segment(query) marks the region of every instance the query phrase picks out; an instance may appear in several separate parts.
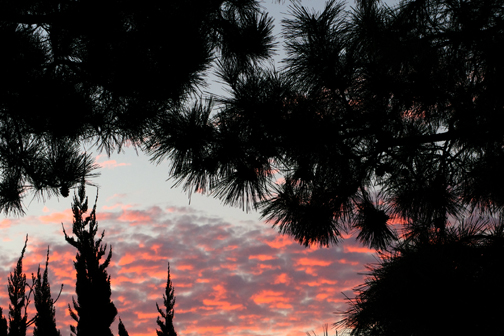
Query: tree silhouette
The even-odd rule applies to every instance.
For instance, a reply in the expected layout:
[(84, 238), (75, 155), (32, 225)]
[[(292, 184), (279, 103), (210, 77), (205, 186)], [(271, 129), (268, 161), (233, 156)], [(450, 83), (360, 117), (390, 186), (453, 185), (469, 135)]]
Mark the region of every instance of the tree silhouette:
[(22, 261), (26, 249), (28, 238), (27, 234), (24, 246), (22, 250), (21, 255), (13, 272), (11, 272), (8, 278), (8, 291), (10, 303), (9, 306), (9, 336), (26, 336), (27, 320), (27, 307), (29, 300), (26, 296), (26, 276), (22, 270)]
[(54, 301), (51, 296), (50, 285), (48, 278), (49, 252), (49, 249), (48, 247), (44, 272), (42, 276), (39, 264), (36, 277), (32, 273), (32, 277), (34, 285), (33, 291), (34, 295), (34, 302), (37, 314), (34, 320), (35, 327), (34, 325), (33, 336), (61, 336), (59, 330), (57, 330), (56, 325)]
[(129, 335), (123, 323), (122, 324), (122, 320), (119, 318), (118, 330), (119, 336), (129, 336)]
[(96, 221), (96, 202), (88, 216), (88, 200), (85, 194), (84, 182), (78, 188), (78, 195), (74, 195), (72, 207), (73, 217), (73, 224), (72, 231), (75, 237), (68, 236), (63, 228), (66, 241), (77, 249), (77, 253), (74, 265), (76, 272), (76, 290), (77, 300), (73, 299), (73, 310), (69, 304), (70, 315), (77, 322), (77, 326), (71, 326), (72, 333), (77, 336), (99, 335), (104, 336), (113, 336), (110, 327), (114, 320), (117, 313), (117, 309), (111, 299), (110, 277), (106, 270), (112, 256), (112, 250), (110, 249), (104, 261), (100, 263), (102, 257), (106, 255), (107, 246), (102, 244), (104, 231), (99, 239), (94, 240), (99, 227)]
[(157, 309), (160, 315), (156, 320), (158, 327), (159, 325), (160, 330), (156, 330), (157, 336), (177, 336), (176, 332), (173, 325), (174, 307), (176, 299), (174, 295), (174, 288), (170, 276), (170, 267), (168, 261), (168, 266), (167, 281), (165, 291), (163, 295), (163, 301), (165, 308), (164, 312), (156, 302)]
[(7, 336), (8, 334), (8, 326), (6, 318), (3, 315), (3, 310), (0, 306), (0, 336)]
[(357, 232), (358, 239), (373, 248), (384, 249), (396, 240), (398, 233), (389, 225), (399, 218), (406, 222), (406, 232), (409, 237), (425, 235), (429, 230), (443, 231), (446, 226), (474, 211), (497, 213), (504, 207), (504, 182), (500, 169), (504, 161), (503, 130), (499, 121), (503, 112), (504, 66), (498, 50), (504, 42), (504, 0), (467, 1), (463, 0), (405, 1), (394, 7), (389, 7), (376, 0), (357, 1), (355, 8), (346, 11), (343, 3), (330, 0), (322, 12), (315, 13), (294, 2), (290, 8), (291, 17), (282, 21), (287, 55), (281, 72), (257, 67), (242, 68), (235, 62), (222, 63), (218, 74), (228, 87), (229, 97), (218, 97), (219, 109), (213, 113), (214, 101), (199, 103), (168, 120), (160, 122), (146, 145), (155, 160), (170, 159), (170, 175), (190, 193), (195, 191), (219, 198), (226, 204), (260, 209), (262, 216), (304, 245), (317, 244), (328, 245), (337, 243), (344, 232)]
[(502, 222), (492, 226), (472, 222), (463, 226), (448, 228), (444, 237), (432, 234), (428, 242), (423, 241), (409, 242), (395, 248), (392, 252), (384, 254), (379, 264), (372, 266), (364, 284), (356, 288), (357, 294), (355, 299), (349, 299), (351, 307), (344, 313), (345, 318), (336, 324), (337, 327), (353, 328), (351, 335), (393, 336), (398, 335), (496, 335), (504, 333), (504, 328), (500, 318), (504, 312), (503, 306), (494, 304), (504, 299), (504, 292), (499, 284), (500, 266), (504, 257), (504, 226)]
[[(74, 197), (72, 205), (73, 219), (72, 231), (75, 237), (68, 236), (63, 225), (63, 231), (66, 241), (78, 250), (74, 264), (76, 271), (76, 288), (77, 300), (73, 298), (73, 308), (68, 304), (70, 316), (77, 322), (77, 326), (70, 326), (72, 334), (77, 336), (94, 335), (112, 335), (110, 327), (117, 314), (117, 309), (111, 299), (110, 277), (105, 269), (109, 266), (112, 255), (111, 249), (106, 254), (107, 246), (101, 243), (104, 237), (104, 231), (99, 239), (94, 239), (99, 228), (96, 219), (96, 202), (88, 216), (88, 199), (85, 194), (85, 185), (82, 179), (78, 191)], [(32, 273), (33, 286), (28, 286), (22, 268), (22, 261), (24, 257), (28, 240), (27, 234), (24, 246), (13, 272), (8, 277), (9, 311), (9, 324), (3, 314), (3, 310), (0, 306), (0, 336), (25, 335), (27, 327), (34, 324), (33, 336), (61, 336), (56, 326), (55, 311), (54, 303), (59, 299), (52, 300), (48, 275), (49, 263), (49, 247), (47, 251), (45, 267), (43, 275), (39, 264), (36, 275)], [(175, 299), (173, 286), (170, 276), (170, 266), (168, 262), (167, 280), (165, 291), (163, 295), (164, 310), (156, 303), (157, 309), (160, 315), (156, 321), (161, 331), (156, 331), (158, 336), (176, 336), (173, 323)], [(30, 301), (29, 297), (33, 291), (36, 315), (28, 321), (27, 311)], [(119, 317), (118, 331), (120, 336), (128, 336), (128, 332)], [(30, 287), (30, 292), (26, 294), (26, 286)], [(100, 260), (106, 255), (105, 261)]]
[(129, 141), (135, 145), (151, 134), (153, 126), (177, 112), (205, 82), (204, 77), (215, 59), (223, 62), (234, 61), (244, 65), (265, 59), (273, 52), (272, 19), (261, 13), (258, 0), (176, 0), (172, 1), (154, 0), (134, 3), (122, 0), (62, 1), (18, 1), (0, 0), (0, 37), (4, 51), (0, 56), (0, 64), (4, 65), (0, 73), (0, 200), (0, 211), (7, 213), (23, 213), (22, 197), (31, 191), (43, 196), (60, 195), (69, 196), (69, 189), (78, 184), (82, 176), (93, 177), (95, 166), (88, 153), (82, 153), (81, 143), (93, 143), (108, 153)]

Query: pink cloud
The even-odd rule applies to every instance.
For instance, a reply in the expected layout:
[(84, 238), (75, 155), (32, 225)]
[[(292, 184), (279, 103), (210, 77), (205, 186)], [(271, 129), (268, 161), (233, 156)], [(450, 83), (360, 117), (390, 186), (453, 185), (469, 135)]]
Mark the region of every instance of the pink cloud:
[(257, 259), (261, 261), (272, 260), (276, 259), (276, 257), (271, 255), (252, 255), (248, 257), (250, 258), (248, 259)]
[(124, 204), (120, 202), (118, 203), (116, 203), (110, 206), (105, 206), (105, 205), (100, 208), (103, 210), (112, 210), (118, 208), (122, 210), (125, 210), (130, 208), (134, 206), (130, 204)]
[(67, 209), (62, 212), (55, 212), (51, 213), (48, 215), (39, 216), (40, 221), (43, 223), (57, 223), (59, 224), (63, 222), (63, 223), (70, 222), (72, 221), (73, 215), (71, 209)]
[[(113, 256), (109, 270), (113, 291), (112, 298), (131, 336), (155, 334), (156, 303), (161, 304), (166, 283), (167, 263), (169, 259), (177, 301), (175, 309), (175, 326), (180, 335), (193, 336), (211, 333), (216, 336), (243, 335), (302, 336), (307, 331), (320, 328), (323, 324), (337, 322), (332, 312), (346, 309), (342, 293), (363, 282), (363, 276), (356, 273), (365, 271), (364, 264), (375, 261), (373, 254), (360, 250), (354, 242), (344, 243), (342, 248), (306, 248), (297, 244), (289, 237), (278, 234), (266, 224), (256, 224), (246, 227), (234, 226), (204, 215), (153, 207), (144, 209), (114, 207), (98, 211), (100, 230), (106, 230), (104, 242), (112, 244)], [(73, 268), (75, 249), (65, 242), (62, 234), (60, 230), (51, 242), (50, 276), (53, 298), (57, 295), (60, 285), (65, 285), (57, 305), (57, 323), (62, 329), (62, 334), (68, 334), (69, 324), (74, 324), (68, 313), (67, 305), (75, 294), (75, 272)], [(37, 265), (45, 263), (46, 241), (29, 240), (24, 270), (29, 274), (36, 271)], [(41, 223), (53, 222), (56, 232), (64, 215), (71, 215), (63, 221), (69, 234), (72, 214), (66, 211), (61, 213), (47, 213), (37, 219)], [(8, 271), (13, 267), (19, 255), (15, 254), (4, 260), (5, 271), (0, 271), (0, 289), (5, 288)], [(0, 306), (6, 309), (8, 304), (5, 290), (0, 290)], [(117, 333), (116, 323), (112, 332)]]
[(15, 224), (15, 221), (10, 219), (4, 219), (0, 221), (0, 229), (5, 229), (10, 227)]
[(98, 161), (105, 155), (97, 155), (95, 159), (95, 163), (99, 165), (100, 167), (108, 169), (112, 169), (123, 166), (129, 166), (132, 164), (130, 163), (119, 163), (115, 160), (108, 160), (100, 162)]
[(124, 198), (128, 195), (124, 193), (120, 193), (122, 194), (114, 194), (111, 196), (107, 197), (106, 201), (108, 202), (109, 201), (113, 199), (122, 198)]
[(139, 211), (132, 211), (126, 210), (122, 212), (122, 213), (118, 218), (118, 220), (125, 222), (130, 222), (130, 224), (135, 224), (138, 222), (149, 222), (151, 221), (151, 217), (143, 212)]

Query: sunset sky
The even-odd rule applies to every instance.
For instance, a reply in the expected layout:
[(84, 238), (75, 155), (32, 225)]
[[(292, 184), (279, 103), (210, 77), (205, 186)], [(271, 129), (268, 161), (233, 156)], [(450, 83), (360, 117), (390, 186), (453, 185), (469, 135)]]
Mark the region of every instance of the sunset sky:
[[(171, 188), (173, 181), (167, 181), (169, 165), (165, 162), (157, 166), (150, 163), (148, 157), (130, 147), (109, 157), (89, 146), (85, 150), (91, 152), (100, 166), (101, 176), (93, 180), (100, 188), (88, 187), (86, 191), (92, 205), (98, 190), (97, 211), (100, 231), (105, 230), (104, 242), (113, 247), (112, 263), (108, 269), (112, 285), (112, 297), (121, 318), (131, 336), (155, 335), (157, 311), (156, 302), (161, 304), (166, 282), (167, 262), (171, 264), (171, 274), (177, 299), (175, 309), (175, 328), (179, 335), (260, 335), (297, 336), (313, 330), (320, 336), (323, 324), (336, 322), (340, 317), (334, 313), (347, 309), (344, 293), (352, 298), (352, 288), (364, 282), (365, 264), (376, 262), (377, 258), (373, 251), (359, 245), (351, 238), (336, 247), (326, 248), (300, 246), (289, 237), (280, 235), (270, 224), (260, 220), (258, 212), (245, 213), (241, 210), (222, 205), (218, 200), (196, 194), (190, 201), (180, 188)], [(62, 227), (70, 234), (72, 222), (71, 210), (72, 192), (69, 198), (25, 199), (27, 214), (22, 218), (0, 216), (0, 305), (8, 314), (7, 278), (20, 255), (26, 233), (29, 239), (23, 267), (29, 280), (39, 264), (43, 266), (48, 244), (50, 248), (49, 273), (53, 297), (57, 296), (60, 286), (64, 284), (63, 292), (56, 304), (58, 325), (63, 336), (71, 334), (68, 326), (72, 321), (68, 313), (68, 305), (75, 294), (75, 272), (73, 266), (76, 250), (65, 242)], [(268, 0), (262, 4), (275, 18), (276, 33), (280, 32), (280, 20), (288, 10), (289, 1), (278, 4)], [(324, 1), (304, 0), (304, 6), (322, 8)], [(117, 334), (117, 318), (112, 331)], [(217, 85), (207, 90), (221, 90)]]

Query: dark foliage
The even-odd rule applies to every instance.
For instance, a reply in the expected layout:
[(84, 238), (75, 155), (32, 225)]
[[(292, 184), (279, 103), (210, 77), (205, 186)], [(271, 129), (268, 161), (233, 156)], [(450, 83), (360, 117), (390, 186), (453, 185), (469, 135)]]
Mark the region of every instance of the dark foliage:
[(361, 242), (383, 250), (398, 237), (390, 225), (399, 218), (407, 223), (410, 239), (431, 230), (441, 232), (456, 219), (462, 219), (473, 211), (495, 214), (504, 208), (504, 183), (500, 169), (504, 156), (504, 136), (501, 120), (504, 110), (504, 64), (499, 50), (504, 43), (504, 0), (467, 1), (463, 0), (404, 1), (392, 8), (374, 0), (357, 2), (356, 7), (347, 11), (342, 4), (332, 0), (320, 14), (312, 12), (295, 2), (290, 6), (291, 18), (283, 21), (287, 57), (281, 72), (258, 67), (241, 67), (238, 61), (221, 62), (218, 75), (228, 86), (229, 97), (216, 99), (219, 109), (212, 114), (214, 102), (201, 103), (158, 125), (146, 146), (155, 160), (170, 159), (172, 177), (190, 193), (196, 191), (217, 197), (227, 204), (260, 209), (263, 216), (304, 245), (337, 243), (343, 233), (355, 230)]
[[(97, 335), (102, 336), (113, 336), (110, 327), (117, 314), (117, 310), (111, 299), (110, 277), (106, 270), (110, 262), (112, 255), (111, 249), (106, 253), (107, 246), (102, 244), (104, 231), (99, 239), (94, 240), (99, 227), (96, 221), (96, 202), (88, 216), (88, 200), (85, 194), (84, 182), (78, 188), (78, 195), (74, 195), (72, 207), (73, 217), (73, 224), (72, 231), (75, 237), (68, 236), (63, 228), (66, 241), (77, 249), (76, 259), (74, 263), (76, 274), (76, 288), (77, 300), (73, 299), (73, 310), (69, 304), (70, 315), (77, 322), (77, 326), (71, 326), (72, 333), (77, 336)], [(106, 254), (105, 260), (99, 262)]]
[(108, 152), (120, 148), (127, 140), (136, 145), (152, 132), (153, 127), (178, 110), (204, 83), (204, 76), (214, 60), (237, 62), (243, 67), (271, 56), (273, 44), (271, 18), (261, 12), (258, 0), (151, 0), (147, 1), (103, 0), (53, 1), (46, 0), (24, 1), (0, 0), (0, 39), (2, 46), (0, 57), (0, 210), (5, 213), (23, 213), (22, 197), (29, 191), (41, 196), (61, 195), (65, 197), (69, 195), (69, 190), (78, 184), (82, 176), (93, 177), (95, 166), (89, 154), (82, 153), (81, 143), (93, 143)]
[(163, 301), (165, 309), (163, 311), (156, 302), (157, 309), (160, 315), (156, 321), (158, 326), (161, 330), (156, 330), (157, 336), (177, 336), (176, 332), (173, 325), (174, 309), (175, 301), (176, 299), (174, 295), (174, 288), (170, 278), (170, 267), (168, 262), (168, 270), (166, 287), (165, 292), (163, 295)]
[(48, 248), (45, 268), (42, 276), (40, 266), (39, 266), (36, 277), (32, 273), (32, 277), (34, 285), (33, 291), (34, 295), (34, 302), (37, 314), (34, 320), (34, 324), (33, 336), (61, 336), (59, 330), (57, 330), (56, 325), (54, 301), (51, 296), (50, 285), (48, 278), (49, 252), (49, 248)]
[(465, 228), (448, 228), (442, 238), (434, 233), (427, 242), (418, 241), (407, 243), (382, 256), (380, 263), (369, 268), (370, 272), (364, 284), (356, 288), (357, 295), (355, 299), (350, 300), (351, 307), (345, 314), (345, 319), (335, 325), (339, 327), (353, 328), (351, 335), (367, 336), (440, 335), (499, 335), (504, 333), (501, 317), (504, 313), (503, 306), (496, 303), (504, 301), (504, 291), (500, 283), (504, 253), (504, 227), (502, 223), (490, 229), (485, 229), (482, 225), (466, 224)]
[(27, 235), (21, 255), (13, 272), (11, 272), (8, 278), (8, 293), (10, 302), (9, 307), (9, 336), (25, 336), (27, 327), (27, 308), (29, 299), (26, 295), (26, 276), (22, 270), (22, 261), (27, 245), (28, 237)]
[(8, 327), (7, 320), (3, 315), (3, 310), (0, 306), (0, 336), (7, 336), (8, 334)]
[(121, 319), (119, 317), (118, 332), (119, 336), (129, 336), (129, 335)]

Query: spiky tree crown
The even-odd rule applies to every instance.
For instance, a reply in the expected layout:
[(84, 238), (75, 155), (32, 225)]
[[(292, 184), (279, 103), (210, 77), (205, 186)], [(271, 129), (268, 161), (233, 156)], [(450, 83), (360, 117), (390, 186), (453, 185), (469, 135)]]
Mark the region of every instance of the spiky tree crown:
[[(107, 246), (102, 243), (104, 231), (99, 239), (94, 240), (99, 227), (96, 221), (96, 203), (87, 217), (88, 200), (85, 194), (84, 182), (82, 183), (72, 205), (73, 217), (73, 225), (72, 230), (75, 237), (68, 236), (63, 228), (66, 241), (78, 250), (74, 264), (77, 274), (76, 288), (77, 300), (73, 299), (73, 307), (75, 311), (69, 306), (70, 315), (77, 322), (77, 326), (71, 326), (72, 333), (78, 336), (84, 336), (97, 334), (101, 336), (111, 336), (110, 326), (114, 320), (117, 313), (117, 309), (111, 299), (110, 277), (107, 273), (106, 269), (110, 263), (112, 255), (112, 249), (106, 254)], [(101, 258), (106, 255), (105, 259), (100, 264)]]

